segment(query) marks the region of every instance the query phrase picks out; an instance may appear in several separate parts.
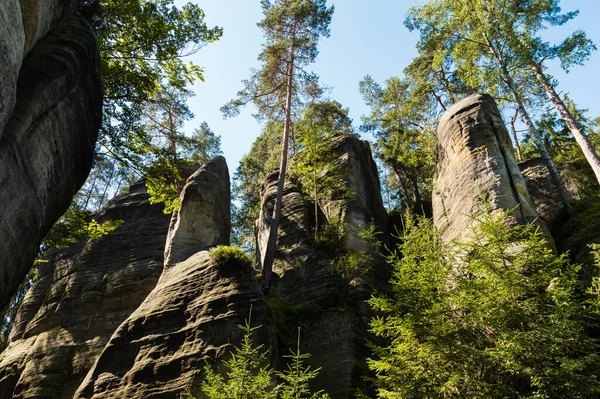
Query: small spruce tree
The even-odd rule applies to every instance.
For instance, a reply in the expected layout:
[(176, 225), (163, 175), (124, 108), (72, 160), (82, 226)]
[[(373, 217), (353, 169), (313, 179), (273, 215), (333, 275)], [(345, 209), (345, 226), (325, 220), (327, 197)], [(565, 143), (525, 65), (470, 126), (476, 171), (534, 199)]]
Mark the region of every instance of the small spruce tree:
[(374, 383), (380, 398), (591, 398), (600, 395), (598, 342), (586, 333), (598, 309), (591, 305), (597, 301), (598, 293), (584, 290), (578, 279), (579, 266), (570, 264), (564, 256), (555, 257), (534, 225), (507, 227), (504, 214), (493, 216), (485, 209), (476, 218), (477, 228), (472, 240), (466, 243), (445, 245), (430, 220), (408, 217), (400, 251), (389, 256), (388, 260), (394, 268), (390, 295), (377, 294), (368, 302), (380, 315), (371, 321), (372, 332), (387, 341), (388, 345), (372, 345), (374, 357), (369, 360), (369, 367), (377, 374)]

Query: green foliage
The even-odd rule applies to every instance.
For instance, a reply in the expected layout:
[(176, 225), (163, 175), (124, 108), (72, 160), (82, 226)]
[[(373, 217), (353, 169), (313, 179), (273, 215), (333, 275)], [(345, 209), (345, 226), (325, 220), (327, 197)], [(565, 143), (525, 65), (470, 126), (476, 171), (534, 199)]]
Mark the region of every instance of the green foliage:
[(561, 227), (557, 236), (557, 247), (562, 252), (568, 252), (573, 261), (579, 262), (584, 265), (582, 272), (583, 276), (591, 276), (596, 274), (597, 270), (593, 267), (588, 266), (592, 260), (591, 254), (588, 247), (589, 243), (600, 243), (600, 197), (596, 194), (584, 198), (575, 202), (568, 221)]
[(79, 208), (72, 206), (67, 211), (56, 223), (42, 241), (42, 251), (51, 248), (65, 248), (74, 243), (84, 238), (95, 240), (113, 231), (122, 224), (123, 220), (110, 220), (100, 223), (94, 219), (88, 220), (88, 214)]
[(348, 225), (342, 219), (335, 217), (330, 217), (325, 225), (317, 233), (314, 238), (315, 245), (329, 253), (334, 253), (342, 247), (342, 241), (346, 233)]
[[(267, 352), (263, 351), (263, 345), (256, 346), (252, 339), (252, 333), (261, 327), (251, 327), (249, 320), (243, 326), (239, 326), (245, 333), (241, 346), (234, 349), (230, 359), (223, 362), (226, 371), (224, 376), (217, 373), (209, 366), (205, 366), (205, 379), (201, 386), (202, 397), (208, 399), (329, 399), (328, 395), (320, 391), (312, 394), (309, 387), (309, 382), (317, 376), (320, 369), (312, 370), (308, 367), (304, 367), (303, 363), (310, 355), (300, 353), (299, 344), (300, 340), (298, 331), (298, 346), (296, 351), (291, 351), (291, 355), (284, 356), (291, 359), (288, 369), (284, 372), (277, 372), (267, 365)], [(281, 381), (280, 385), (275, 385), (275, 377), (279, 377)], [(189, 392), (187, 398), (193, 398)]]
[(204, 121), (191, 137), (186, 136), (181, 130), (185, 122), (191, 119), (193, 115), (186, 104), (191, 94), (188, 90), (171, 86), (161, 88), (152, 101), (143, 110), (144, 131), (136, 139), (135, 145), (136, 153), (142, 156), (137, 166), (144, 174), (151, 204), (165, 203), (164, 213), (168, 214), (179, 209), (179, 196), (183, 187), (183, 182), (179, 172), (182, 166), (196, 162), (206, 162), (214, 156), (220, 153), (220, 138), (214, 134)]
[(408, 217), (399, 251), (387, 259), (394, 268), (391, 295), (378, 294), (368, 302), (380, 315), (371, 321), (371, 332), (388, 341), (387, 345), (372, 345), (374, 358), (369, 360), (369, 366), (376, 374), (375, 385), (381, 398), (459, 398), (470, 397), (493, 398), (596, 398), (600, 392), (599, 376), (598, 342), (587, 335), (587, 328), (599, 310), (589, 305), (598, 301), (598, 294), (590, 291), (585, 295), (578, 278), (579, 266), (570, 264), (563, 256), (555, 257), (534, 225), (507, 227), (504, 221), (507, 214), (492, 216), (485, 210), (475, 217), (477, 226), (470, 242), (463, 244), (444, 245), (430, 220)]
[(149, 197), (149, 202), (152, 204), (164, 203), (163, 213), (170, 214), (180, 209), (180, 200), (177, 194), (177, 190), (174, 181), (179, 177), (168, 178), (166, 171), (172, 172), (172, 176), (179, 176), (179, 172), (176, 170), (168, 170), (171, 168), (162, 168), (158, 165), (153, 165), (149, 170), (149, 172), (156, 171), (155, 173), (151, 173), (146, 176), (146, 186)]
[(368, 274), (371, 270), (371, 264), (373, 260), (371, 256), (360, 250), (352, 250), (338, 256), (332, 260), (333, 269), (340, 277), (346, 281), (350, 281), (357, 276)]
[(305, 109), (302, 118), (296, 126), (296, 140), (300, 151), (294, 158), (294, 162), (290, 169), (290, 173), (295, 174), (302, 183), (302, 190), (315, 204), (315, 234), (318, 234), (318, 207), (323, 205), (325, 201), (350, 197), (353, 193), (346, 187), (347, 173), (341, 166), (339, 155), (334, 152), (334, 146), (338, 138), (352, 133), (351, 121), (348, 117), (348, 110), (343, 108), (336, 101), (312, 103)]
[(85, 2), (82, 12), (90, 21), (97, 34), (100, 49), (104, 96), (104, 115), (99, 144), (108, 155), (129, 166), (138, 166), (142, 155), (135, 144), (144, 134), (144, 108), (150, 105), (164, 84), (181, 89), (197, 79), (203, 79), (202, 69), (194, 64), (183, 62), (186, 56), (193, 54), (206, 44), (218, 40), (222, 34), (221, 27), (209, 28), (204, 21), (204, 12), (197, 5), (189, 3), (177, 8), (172, 0), (90, 0)]
[(254, 270), (254, 262), (251, 257), (240, 248), (235, 246), (228, 246), (223, 245), (210, 249), (210, 257), (214, 262), (223, 264), (228, 263), (232, 263), (240, 267), (245, 268), (249, 268)]
[(361, 131), (372, 133), (376, 139), (375, 148), (376, 154), (391, 171), (387, 184), (391, 185), (401, 194), (405, 207), (409, 209), (420, 209), (423, 202), (428, 200), (431, 194), (434, 165), (435, 128), (438, 115), (430, 113), (435, 109), (435, 105), (425, 92), (410, 78), (401, 79), (396, 77), (388, 78), (383, 88), (368, 75), (360, 83), (360, 91), (366, 104), (371, 108), (371, 114), (362, 117)]
[(226, 371), (224, 376), (217, 373), (209, 366), (205, 366), (205, 379), (201, 387), (204, 399), (277, 399), (278, 388), (273, 384), (273, 370), (268, 366), (264, 366), (267, 362), (266, 354), (263, 350), (263, 345), (256, 346), (252, 339), (252, 333), (261, 327), (251, 327), (250, 321), (246, 320), (245, 324), (239, 327), (245, 333), (240, 347), (236, 347), (232, 353), (230, 359), (222, 362)]
[[(243, 81), (245, 87), (238, 92), (236, 99), (232, 100), (220, 109), (226, 117), (237, 115), (244, 106), (252, 101), (258, 112), (254, 115), (258, 120), (283, 121), (288, 115), (292, 120), (296, 111), (302, 108), (303, 102), (300, 95), (305, 95), (310, 98), (310, 88), (318, 83), (318, 76), (306, 70), (306, 66), (314, 62), (318, 54), (317, 46), (319, 37), (329, 37), (329, 28), (334, 8), (327, 8), (325, 0), (261, 0), (264, 19), (257, 24), (265, 34), (266, 43), (258, 57), (262, 64), (261, 68), (255, 71), (249, 79)], [(288, 76), (292, 81), (292, 101), (290, 109), (284, 109), (288, 92)], [(289, 68), (289, 62), (293, 62), (292, 69)]]
[(279, 140), (283, 127), (282, 123), (268, 121), (262, 133), (254, 142), (248, 154), (244, 155), (234, 175), (232, 190), (232, 223), (233, 227), (232, 236), (232, 242), (250, 253), (254, 251), (254, 223), (258, 219), (260, 210), (260, 192), (268, 172), (279, 167), (281, 153), (277, 150), (281, 145)]
[(312, 393), (309, 386), (309, 382), (319, 375), (320, 368), (310, 370), (310, 367), (304, 367), (304, 361), (310, 357), (309, 353), (303, 354), (300, 350), (300, 328), (298, 328), (298, 333), (297, 346), (295, 351), (290, 349), (291, 354), (283, 357), (291, 360), (286, 371), (276, 373), (283, 383), (280, 386), (280, 399), (298, 399), (302, 398), (313, 399), (326, 399), (330, 397), (323, 391)]

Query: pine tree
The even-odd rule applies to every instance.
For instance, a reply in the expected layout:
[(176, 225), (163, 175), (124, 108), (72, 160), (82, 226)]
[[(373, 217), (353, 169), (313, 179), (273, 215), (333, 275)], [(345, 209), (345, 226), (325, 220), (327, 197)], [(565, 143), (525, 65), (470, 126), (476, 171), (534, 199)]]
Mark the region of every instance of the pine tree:
[(343, 170), (340, 164), (339, 155), (335, 153), (333, 147), (336, 137), (351, 134), (351, 121), (348, 117), (348, 110), (343, 108), (336, 101), (311, 103), (304, 112), (302, 118), (296, 126), (296, 140), (300, 149), (291, 167), (291, 172), (297, 175), (302, 183), (302, 189), (314, 203), (315, 223), (315, 237), (319, 231), (319, 208), (326, 200), (346, 198), (351, 194), (346, 186), (346, 178), (347, 172)]
[(261, 260), (263, 271), (263, 286), (268, 287), (271, 277), (275, 251), (287, 163), (289, 140), (294, 114), (301, 104), (300, 96), (304, 88), (314, 85), (318, 79), (314, 73), (306, 72), (305, 67), (316, 60), (318, 39), (322, 36), (329, 37), (329, 26), (334, 8), (327, 8), (325, 0), (275, 0), (273, 3), (267, 0), (261, 0), (264, 18), (258, 25), (265, 33), (266, 43), (259, 57), (263, 66), (244, 82), (245, 86), (238, 94), (236, 98), (221, 108), (226, 117), (239, 114), (240, 108), (251, 102), (258, 108), (258, 120), (276, 120), (283, 121), (283, 131), (281, 143), (281, 159), (277, 190), (267, 246)]
[(479, 88), (498, 98), (511, 96), (519, 114), (549, 171), (551, 177), (565, 204), (570, 205), (572, 199), (561, 177), (536, 128), (527, 106), (530, 100), (537, 100), (527, 94), (531, 93), (534, 78), (522, 64), (518, 49), (513, 46), (514, 40), (520, 40), (521, 35), (534, 35), (544, 27), (548, 4), (555, 0), (534, 0), (523, 2), (516, 2), (500, 0), (477, 0), (466, 2), (447, 0), (431, 0), (424, 4), (411, 8), (405, 24), (412, 30), (416, 28), (420, 33), (419, 47), (424, 48), (432, 40), (438, 40), (439, 35), (449, 39), (444, 41), (452, 46), (448, 49), (437, 48), (445, 53), (450, 52), (457, 67), (460, 78), (470, 87)]

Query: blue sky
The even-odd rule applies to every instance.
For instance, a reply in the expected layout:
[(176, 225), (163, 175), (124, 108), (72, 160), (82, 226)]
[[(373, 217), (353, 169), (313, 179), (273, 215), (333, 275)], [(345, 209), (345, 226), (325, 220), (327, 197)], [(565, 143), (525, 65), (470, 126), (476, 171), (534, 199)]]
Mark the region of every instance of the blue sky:
[[(360, 116), (368, 112), (358, 91), (358, 82), (368, 73), (381, 82), (392, 75), (400, 75), (416, 54), (415, 46), (417, 35), (408, 31), (403, 24), (405, 12), (417, 0), (331, 0), (327, 3), (336, 7), (331, 26), (331, 37), (322, 40), (319, 46), (320, 54), (312, 69), (320, 75), (321, 82), (332, 88), (331, 97), (350, 109), (350, 115), (357, 127), (360, 123)], [(206, 121), (216, 134), (221, 135), (222, 147), (232, 175), (243, 155), (248, 152), (252, 143), (261, 131), (261, 126), (252, 118), (253, 109), (249, 106), (237, 117), (224, 120), (219, 110), (221, 106), (234, 97), (242, 87), (242, 80), (250, 76), (250, 68), (260, 66), (256, 59), (263, 42), (262, 34), (256, 24), (262, 17), (259, 0), (197, 0), (197, 4), (206, 11), (206, 20), (209, 25), (219, 25), (225, 30), (221, 40), (202, 49), (190, 59), (204, 68), (206, 81), (195, 84), (192, 90), (197, 94), (190, 102), (190, 107), (196, 118), (185, 126), (190, 131), (202, 121)], [(569, 92), (580, 108), (588, 108), (592, 117), (600, 116), (600, 52), (596, 51), (584, 66), (574, 68), (566, 75), (555, 66), (550, 70), (560, 82), (559, 90)], [(544, 34), (549, 39), (560, 40), (575, 29), (583, 29), (600, 48), (600, 0), (561, 0), (561, 6), (565, 11), (579, 9), (580, 15), (563, 27), (553, 28)]]

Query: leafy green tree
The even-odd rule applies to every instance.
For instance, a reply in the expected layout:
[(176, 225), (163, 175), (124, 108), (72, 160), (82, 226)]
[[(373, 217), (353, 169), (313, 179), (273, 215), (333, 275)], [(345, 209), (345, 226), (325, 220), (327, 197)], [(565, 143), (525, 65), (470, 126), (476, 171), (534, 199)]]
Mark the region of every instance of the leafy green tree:
[(377, 294), (368, 302), (380, 315), (371, 321), (372, 332), (388, 341), (388, 345), (372, 345), (374, 357), (368, 365), (376, 374), (375, 384), (380, 398), (593, 398), (600, 393), (599, 373), (600, 369), (598, 340), (589, 337), (587, 331), (599, 313), (593, 304), (598, 302), (598, 291), (585, 293), (578, 277), (580, 267), (569, 263), (564, 256), (555, 257), (534, 225), (507, 227), (505, 221), (508, 213), (492, 216), (486, 208), (474, 219), (477, 225), (468, 243), (444, 245), (430, 220), (408, 217), (399, 252), (389, 256), (388, 261), (394, 267), (390, 295)]
[[(594, 146), (584, 132), (584, 126), (578, 121), (576, 114), (572, 113), (566, 101), (559, 96), (556, 90), (558, 83), (547, 71), (546, 61), (555, 59), (559, 60), (562, 69), (568, 72), (573, 65), (582, 65), (589, 57), (596, 47), (583, 31), (578, 30), (566, 38), (562, 43), (555, 45), (543, 40), (536, 29), (526, 29), (517, 33), (507, 27), (506, 32), (507, 41), (512, 48), (522, 66), (532, 72), (552, 103), (579, 146), (596, 176), (596, 180), (600, 183), (600, 159)], [(552, 26), (560, 26), (576, 17), (578, 11), (562, 13), (558, 4), (560, 0), (546, 0), (542, 2), (541, 10), (532, 9), (539, 14), (531, 16), (539, 18), (539, 24), (547, 23)]]
[(301, 104), (300, 96), (305, 88), (309, 88), (315, 85), (318, 79), (316, 75), (306, 71), (305, 67), (317, 58), (317, 43), (321, 36), (329, 37), (329, 26), (334, 9), (326, 7), (326, 0), (261, 0), (264, 18), (258, 25), (264, 31), (266, 43), (258, 58), (262, 63), (262, 67), (253, 73), (250, 79), (244, 81), (245, 87), (238, 92), (238, 97), (221, 108), (226, 117), (240, 113), (240, 108), (251, 102), (255, 105), (258, 111), (258, 119), (283, 121), (283, 133), (281, 143), (281, 153), (278, 186), (267, 245), (261, 260), (263, 271), (263, 284), (268, 285), (271, 277), (277, 238), (277, 233), (281, 211), (281, 204), (287, 164), (288, 147), (294, 109), (298, 109)]
[(319, 232), (319, 206), (323, 206), (323, 201), (348, 197), (350, 193), (346, 185), (347, 172), (340, 165), (339, 155), (334, 152), (335, 138), (352, 133), (351, 121), (348, 116), (348, 109), (344, 109), (337, 101), (310, 103), (304, 112), (301, 120), (297, 123), (295, 135), (300, 150), (297, 154), (291, 167), (290, 171), (298, 176), (302, 184), (302, 189), (314, 203), (315, 223), (315, 237)]
[(311, 380), (318, 376), (321, 369), (319, 368), (312, 370), (308, 367), (304, 367), (304, 361), (310, 357), (309, 353), (303, 354), (300, 350), (300, 327), (298, 327), (297, 344), (296, 350), (290, 350), (290, 355), (282, 356), (291, 360), (286, 371), (276, 373), (282, 382), (279, 389), (281, 399), (329, 399), (329, 395), (322, 391), (312, 393), (309, 384)]
[(223, 33), (220, 27), (209, 28), (204, 21), (205, 14), (197, 5), (189, 3), (177, 8), (172, 0), (85, 0), (82, 12), (90, 21), (97, 33), (100, 50), (104, 95), (103, 111), (104, 115), (98, 145), (106, 155), (114, 158), (127, 166), (136, 166), (144, 154), (139, 154), (136, 144), (144, 133), (144, 109), (155, 99), (163, 83), (182, 89), (196, 79), (203, 79), (202, 69), (196, 65), (184, 61), (185, 57), (195, 53), (206, 44), (218, 40)]
[(201, 387), (201, 391), (207, 399), (277, 399), (277, 392), (272, 379), (273, 371), (269, 366), (265, 366), (267, 359), (262, 345), (256, 346), (252, 339), (252, 333), (261, 327), (251, 327), (249, 319), (243, 326), (239, 326), (245, 333), (240, 347), (236, 347), (229, 360), (222, 361), (226, 371), (226, 377), (216, 373), (209, 365), (205, 366), (205, 379)]
[(438, 34), (452, 39), (444, 42), (452, 44), (450, 51), (457, 68), (460, 79), (470, 87), (481, 88), (500, 100), (510, 96), (516, 105), (520, 116), (549, 170), (552, 179), (565, 203), (570, 204), (572, 200), (550, 155), (544, 145), (527, 108), (528, 101), (535, 101), (535, 97), (526, 95), (532, 89), (534, 77), (524, 67), (519, 51), (514, 45), (515, 40), (535, 35), (548, 24), (559, 24), (564, 17), (555, 13), (554, 0), (530, 0), (523, 2), (517, 2), (502, 0), (475, 0), (467, 2), (448, 0), (431, 0), (424, 4), (411, 7), (405, 23), (409, 29), (419, 31), (420, 37), (419, 47), (426, 47), (429, 40), (437, 40)]
[(360, 91), (366, 104), (371, 108), (371, 113), (363, 117), (363, 122), (361, 130), (373, 133), (377, 140), (375, 146), (377, 155), (391, 170), (401, 191), (404, 201), (409, 209), (420, 210), (424, 201), (428, 198), (431, 192), (431, 184), (435, 162), (434, 156), (435, 136), (435, 116), (430, 113), (437, 100), (430, 97), (424, 92), (416, 92), (414, 82), (409, 79), (401, 79), (396, 77), (388, 78), (383, 88), (368, 75), (360, 82)]
[(220, 136), (216, 135), (206, 122), (202, 122), (198, 128), (194, 129), (190, 137), (185, 139), (180, 144), (181, 149), (180, 152), (182, 158), (189, 162), (197, 163), (201, 165), (208, 162), (215, 157), (222, 154), (221, 145), (221, 140)]

